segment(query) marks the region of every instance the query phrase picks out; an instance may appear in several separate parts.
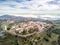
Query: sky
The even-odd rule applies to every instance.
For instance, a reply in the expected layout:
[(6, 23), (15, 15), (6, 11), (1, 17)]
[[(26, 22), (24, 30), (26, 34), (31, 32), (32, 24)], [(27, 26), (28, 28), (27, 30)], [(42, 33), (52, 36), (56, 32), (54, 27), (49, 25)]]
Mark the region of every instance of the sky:
[(46, 18), (44, 17), (55, 18), (60, 18), (60, 0), (0, 0), (0, 15), (5, 15), (5, 14), (17, 16), (31, 17), (38, 18), (39, 17)]

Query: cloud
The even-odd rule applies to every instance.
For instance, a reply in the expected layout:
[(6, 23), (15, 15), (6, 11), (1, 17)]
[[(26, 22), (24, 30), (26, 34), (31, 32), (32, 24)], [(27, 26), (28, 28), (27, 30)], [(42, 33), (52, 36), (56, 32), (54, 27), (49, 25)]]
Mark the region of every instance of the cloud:
[(60, 0), (53, 0), (48, 2), (50, 4), (59, 4), (60, 2)]
[(43, 15), (45, 16), (42, 15), (37, 16), (42, 19), (49, 20), (59, 20), (60, 19), (60, 15)]
[[(59, 5), (55, 4), (57, 5), (53, 4), (52, 4), (47, 3), (52, 1), (53, 0), (33, 0), (29, 2), (24, 2), (22, 3), (30, 9), (33, 10), (55, 10), (59, 9)], [(56, 7), (56, 8), (55, 9), (55, 7)]]
[[(60, 8), (59, 8), (60, 7), (59, 1), (57, 1), (58, 2), (58, 4), (50, 4), (49, 2), (53, 1), (54, 2), (53, 0), (0, 0), (1, 3), (0, 3), (0, 15), (9, 14), (9, 15), (16, 15), (16, 16), (23, 15), (24, 16), (30, 17), (28, 15), (31, 15), (31, 17), (37, 17), (35, 15), (40, 15), (40, 14), (47, 14), (47, 15), (54, 14), (55, 15), (55, 14), (60, 14), (60, 10), (59, 10)], [(33, 16), (34, 15), (34, 16)]]

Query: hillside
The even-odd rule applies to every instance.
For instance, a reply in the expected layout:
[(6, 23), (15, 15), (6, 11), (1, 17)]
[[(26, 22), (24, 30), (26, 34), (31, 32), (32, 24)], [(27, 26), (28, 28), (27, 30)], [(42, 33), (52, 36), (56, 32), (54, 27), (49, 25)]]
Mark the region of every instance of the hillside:
[[(57, 28), (58, 24), (56, 27), (55, 23), (52, 22), (47, 20), (41, 20), (43, 21), (39, 20), (29, 20), (28, 22), (27, 18), (28, 19), (27, 17), (25, 21), (20, 21), (16, 20), (19, 22), (15, 22), (15, 20), (3, 20), (0, 26), (2, 27), (0, 29), (4, 30), (5, 28), (6, 27), (7, 27), (7, 31), (6, 29), (5, 32), (2, 33), (5, 35), (1, 36), (0, 37), (0, 45), (6, 45), (4, 44), (9, 45), (59, 45), (60, 43), (59, 44), (60, 39), (59, 36), (60, 38), (59, 34), (60, 35), (59, 31), (60, 29)], [(12, 22), (14, 23), (11, 23)], [(43, 42), (44, 42), (44, 43), (43, 44)]]

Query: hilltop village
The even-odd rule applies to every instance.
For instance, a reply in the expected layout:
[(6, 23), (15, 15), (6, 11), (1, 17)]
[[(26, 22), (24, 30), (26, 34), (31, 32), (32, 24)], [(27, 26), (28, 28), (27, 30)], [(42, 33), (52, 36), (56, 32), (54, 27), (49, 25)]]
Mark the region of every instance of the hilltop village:
[[(24, 36), (29, 35), (31, 35), (35, 33), (40, 33), (44, 31), (46, 31), (47, 27), (51, 27), (52, 25), (48, 23), (44, 22), (36, 21), (27, 21), (23, 22), (12, 25), (9, 31), (10, 33), (15, 34), (26, 35)], [(9, 29), (6, 29), (8, 27), (5, 26), (5, 29), (8, 30)]]
[[(3, 37), (0, 37), (1, 39), (0, 40), (2, 40), (0, 41), (0, 44), (3, 45), (6, 44), (7, 45), (9, 43), (9, 45), (15, 45), (18, 44), (18, 45), (31, 45), (32, 44), (32, 45), (41, 45), (42, 44), (42, 45), (49, 45), (50, 44), (50, 45), (53, 45), (53, 43), (55, 44), (56, 43), (56, 45), (58, 44), (58, 39), (60, 39), (59, 37), (60, 36), (55, 33), (58, 29), (57, 29), (56, 25), (54, 25), (54, 23), (51, 22), (51, 21), (48, 21), (48, 20), (47, 21), (42, 21), (41, 20), (39, 21), (39, 20), (36, 21), (36, 20), (25, 20), (25, 21), (18, 21), (18, 20), (16, 21), (15, 20), (6, 20), (1, 23), (1, 28), (0, 29), (4, 31), (3, 33), (4, 33)], [(4, 42), (1, 43), (1, 41), (3, 40)], [(9, 40), (7, 41), (7, 40)], [(43, 42), (45, 42), (43, 43)], [(9, 41), (9, 42), (8, 42)], [(7, 42), (8, 42), (8, 43)], [(4, 43), (4, 44), (3, 43)], [(12, 44), (13, 43), (13, 44)]]

